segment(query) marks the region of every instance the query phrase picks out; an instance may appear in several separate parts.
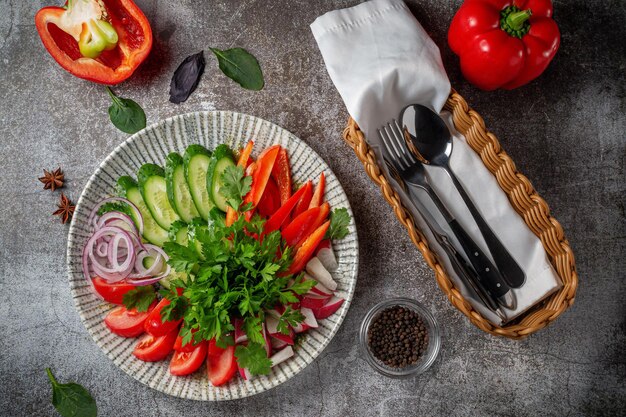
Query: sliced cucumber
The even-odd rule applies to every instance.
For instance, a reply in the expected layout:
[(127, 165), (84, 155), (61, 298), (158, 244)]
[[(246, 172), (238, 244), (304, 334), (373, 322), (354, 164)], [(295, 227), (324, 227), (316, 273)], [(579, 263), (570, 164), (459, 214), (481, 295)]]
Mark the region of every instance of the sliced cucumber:
[(206, 220), (211, 209), (214, 205), (210, 199), (206, 184), (206, 176), (211, 157), (211, 153), (207, 149), (200, 145), (195, 144), (189, 146), (186, 150), (184, 156), (184, 172), (194, 204), (201, 217)]
[(153, 164), (144, 164), (139, 170), (137, 175), (139, 187), (143, 198), (155, 221), (164, 229), (169, 230), (173, 222), (180, 219), (177, 213), (171, 206), (167, 197), (167, 190), (164, 171), (160, 166)]
[(225, 198), (220, 191), (221, 187), (223, 186), (222, 175), (228, 166), (235, 166), (233, 154), (230, 148), (226, 144), (221, 144), (214, 151), (208, 168), (206, 180), (207, 188), (209, 191), (209, 195), (216, 207), (225, 212), (227, 211), (228, 206)]
[[(128, 176), (121, 176), (117, 182), (119, 195), (126, 198), (136, 206), (142, 215), (144, 228), (143, 233), (143, 237), (152, 244), (162, 247), (165, 242), (168, 241), (168, 231), (162, 228), (156, 223), (144, 201), (136, 181)], [(132, 214), (134, 223), (139, 223), (139, 219), (134, 218), (134, 214)]]
[(184, 246), (188, 245), (188, 224), (180, 220), (173, 223), (169, 231), (169, 237), (170, 241), (177, 243)]
[(189, 222), (199, 215), (192, 198), (184, 173), (184, 162), (182, 157), (177, 153), (173, 152), (168, 155), (165, 170), (165, 174), (167, 194), (170, 204), (176, 211), (182, 220)]

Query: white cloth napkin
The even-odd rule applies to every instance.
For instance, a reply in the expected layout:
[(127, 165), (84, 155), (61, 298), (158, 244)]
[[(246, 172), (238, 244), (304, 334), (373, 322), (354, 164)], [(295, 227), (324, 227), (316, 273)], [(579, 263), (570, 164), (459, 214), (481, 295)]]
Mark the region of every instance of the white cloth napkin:
[[(403, 106), (417, 102), (440, 113), (450, 91), (450, 85), (437, 47), (401, 0), (372, 0), (354, 7), (330, 12), (316, 19), (311, 26), (331, 78), (343, 99), (351, 116), (355, 119), (381, 162), (382, 156), (377, 129), (387, 122), (397, 117)], [(450, 114), (446, 112), (441, 114), (454, 136), (451, 167), (487, 222), (526, 273), (526, 281), (522, 287), (513, 290), (517, 300), (516, 310), (502, 309), (508, 320), (514, 318), (561, 286), (560, 280), (551, 265), (541, 243), (511, 206), (506, 195), (475, 152), (468, 146), (464, 137), (454, 128)], [(450, 179), (442, 169), (429, 167), (428, 172), (437, 193), (477, 244), (489, 255), (488, 249), (476, 224)], [(502, 320), (483, 305), (455, 274), (443, 251), (436, 242), (423, 220), (404, 192), (396, 186), (406, 207), (410, 209), (433, 249), (439, 254), (452, 280), (474, 307), (495, 324), (501, 324)], [(425, 193), (419, 199), (428, 207), (444, 230), (450, 230)]]

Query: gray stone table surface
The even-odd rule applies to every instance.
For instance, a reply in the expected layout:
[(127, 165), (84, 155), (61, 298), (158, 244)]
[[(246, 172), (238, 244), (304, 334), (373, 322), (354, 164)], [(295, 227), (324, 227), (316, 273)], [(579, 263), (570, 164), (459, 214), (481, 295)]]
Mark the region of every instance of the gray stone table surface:
[[(625, 134), (626, 12), (623, 0), (555, 1), (555, 15), (562, 32), (562, 46), (552, 64), (537, 81), (513, 91), (481, 92), (464, 81), (446, 41), (447, 26), (462, 1), (412, 0), (409, 6), (439, 46), (452, 83), (481, 114), (520, 168), (531, 180), (564, 227), (576, 256), (581, 285), (574, 306), (549, 327), (520, 342), (485, 335), (452, 307), (437, 286), (433, 275), (351, 150), (340, 139), (348, 114), (326, 71), (308, 25), (324, 12), (356, 4), (357, 0), (237, 1), (137, 1), (152, 24), (155, 40), (151, 56), (132, 78), (115, 89), (142, 104), (150, 123), (189, 111), (225, 109), (253, 114), (279, 124), (303, 139), (329, 163), (345, 188), (355, 213), (361, 251), (358, 282), (354, 302), (339, 333), (316, 361), (289, 382), (258, 396), (225, 403), (202, 403), (170, 397), (144, 386), (120, 370), (101, 352), (82, 325), (71, 298), (66, 275), (65, 251), (68, 228), (51, 216), (60, 193), (44, 191), (37, 179), (43, 169), (64, 168), (67, 179), (65, 193), (75, 201), (98, 163), (128, 136), (113, 128), (105, 111), (110, 103), (103, 87), (71, 77), (45, 52), (32, 21), (35, 12), (50, 1), (0, 0), (0, 214), (0, 415), (55, 415), (44, 367), (51, 367), (59, 380), (80, 382), (94, 394), (102, 416), (220, 415), (329, 416), (509, 416), (624, 415), (626, 407), (626, 287)], [(430, 372), (409, 380), (389, 380), (370, 369), (357, 348), (357, 329), (366, 310), (381, 299), (401, 295), (416, 298), (433, 311), (444, 330), (441, 355)], [(267, 79), (262, 92), (244, 91), (221, 74), (212, 55), (199, 88), (184, 105), (168, 103), (168, 88), (172, 72), (184, 57), (210, 46), (225, 48), (242, 45), (257, 56)]]

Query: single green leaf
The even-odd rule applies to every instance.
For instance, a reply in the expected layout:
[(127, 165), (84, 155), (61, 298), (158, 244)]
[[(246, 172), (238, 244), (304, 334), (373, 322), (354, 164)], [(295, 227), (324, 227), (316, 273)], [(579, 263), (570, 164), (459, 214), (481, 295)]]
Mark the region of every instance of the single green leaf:
[(238, 363), (241, 368), (248, 368), (248, 369), (252, 375), (258, 375), (267, 374), (270, 372), (272, 364), (271, 360), (267, 357), (267, 353), (264, 347), (264, 344), (254, 343), (251, 342), (246, 346), (241, 345), (236, 348), (235, 353)]
[(219, 191), (227, 200), (228, 204), (234, 209), (238, 211), (243, 201), (243, 197), (251, 190), (252, 177), (246, 176), (243, 167), (235, 166), (228, 166), (222, 174), (221, 179), (223, 184)]
[(156, 298), (156, 293), (152, 285), (148, 285), (144, 286), (139, 286), (129, 291), (123, 295), (123, 303), (125, 307), (129, 310), (136, 308), (138, 312), (147, 312), (150, 306)]
[(348, 227), (350, 220), (350, 216), (348, 212), (347, 208), (338, 208), (333, 210), (330, 217), (330, 224), (325, 236), (326, 239), (341, 239), (347, 236), (349, 232)]
[(79, 384), (71, 383), (61, 384), (57, 382), (50, 369), (51, 368), (45, 368), (52, 386), (53, 394), (52, 402), (57, 411), (64, 417), (93, 417), (97, 416), (97, 409), (96, 402), (87, 390)]
[(305, 317), (303, 315), (299, 310), (295, 310), (288, 306), (285, 310), (281, 316), (278, 321), (277, 330), (281, 333), (285, 335), (289, 335), (290, 331), (289, 326), (296, 326), (300, 323), (304, 321)]
[(216, 56), (218, 60), (220, 70), (227, 76), (236, 82), (240, 84), (243, 88), (257, 91), (262, 89), (264, 85), (264, 80), (261, 68), (256, 58), (251, 54), (242, 48), (234, 48), (222, 51), (216, 48), (209, 48)]
[(113, 102), (111, 106), (108, 109), (111, 122), (120, 130), (126, 133), (133, 134), (145, 128), (146, 126), (146, 116), (144, 111), (139, 104), (132, 100), (119, 97), (107, 86), (106, 88)]

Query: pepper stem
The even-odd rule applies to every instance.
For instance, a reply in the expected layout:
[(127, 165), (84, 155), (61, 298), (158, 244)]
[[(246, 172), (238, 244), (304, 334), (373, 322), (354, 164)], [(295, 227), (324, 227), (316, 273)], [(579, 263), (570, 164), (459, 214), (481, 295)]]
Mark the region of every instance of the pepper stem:
[(514, 30), (521, 30), (525, 22), (529, 19), (532, 14), (531, 9), (520, 11), (509, 14), (506, 19), (506, 23)]
[(521, 38), (529, 32), (530, 28), (529, 18), (531, 17), (532, 13), (531, 9), (521, 10), (517, 7), (512, 5), (505, 8), (501, 11), (500, 28), (513, 37)]

